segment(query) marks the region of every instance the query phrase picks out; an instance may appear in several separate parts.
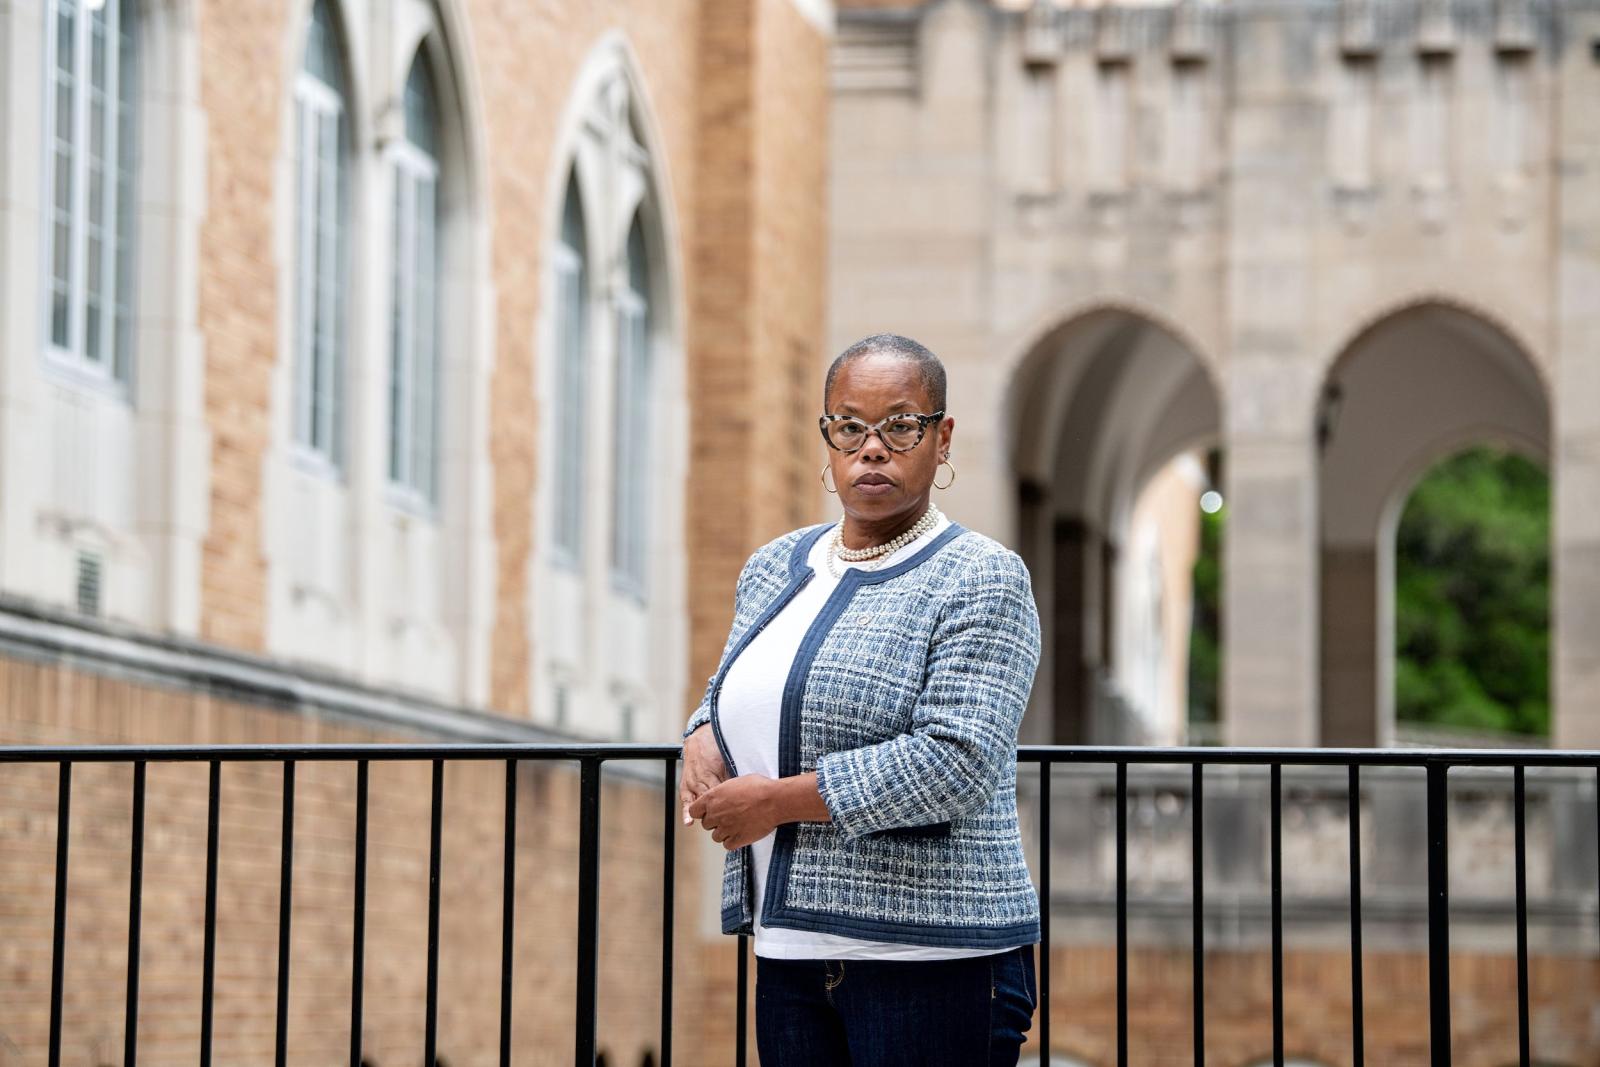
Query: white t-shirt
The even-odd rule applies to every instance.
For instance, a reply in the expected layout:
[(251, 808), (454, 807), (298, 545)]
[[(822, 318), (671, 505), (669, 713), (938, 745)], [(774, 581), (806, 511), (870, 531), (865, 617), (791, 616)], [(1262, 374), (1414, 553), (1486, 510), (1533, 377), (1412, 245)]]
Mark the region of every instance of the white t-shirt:
[[(791, 666), (804, 635), (838, 583), (826, 566), (833, 528), (815, 540), (807, 559), (814, 576), (756, 635), (726, 670), (718, 697), (718, 718), (723, 739), (739, 773), (779, 778), (778, 739), (782, 693)], [(761, 911), (776, 831), (753, 843), (755, 953), (763, 957), (790, 959), (948, 959), (990, 954), (1007, 948), (959, 948), (893, 943), (819, 932), (762, 926)], [(880, 566), (889, 566), (919, 552), (951, 523), (943, 514), (932, 529), (885, 558)], [(846, 566), (876, 567), (877, 560), (853, 564), (834, 560), (841, 574)]]

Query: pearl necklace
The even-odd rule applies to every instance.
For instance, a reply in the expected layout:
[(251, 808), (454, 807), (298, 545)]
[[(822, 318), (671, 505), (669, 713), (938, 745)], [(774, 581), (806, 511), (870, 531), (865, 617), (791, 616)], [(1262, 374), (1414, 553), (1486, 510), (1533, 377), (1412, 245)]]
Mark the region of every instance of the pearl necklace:
[(848, 562), (854, 562), (875, 559), (879, 561), (869, 569), (877, 569), (883, 561), (899, 549), (914, 541), (933, 528), (942, 516), (936, 505), (930, 503), (924, 513), (910, 528), (884, 544), (860, 549), (846, 549), (842, 543), (843, 517), (837, 525), (830, 541), (827, 557), (827, 563), (830, 574), (837, 580), (843, 575), (835, 566), (835, 557)]

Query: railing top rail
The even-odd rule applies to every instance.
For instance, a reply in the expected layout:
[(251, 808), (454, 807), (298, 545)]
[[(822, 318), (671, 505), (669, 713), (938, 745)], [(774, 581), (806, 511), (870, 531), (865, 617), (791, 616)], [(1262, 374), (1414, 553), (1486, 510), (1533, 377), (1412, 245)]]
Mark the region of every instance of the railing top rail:
[[(657, 760), (678, 757), (681, 745), (619, 742), (510, 742), (490, 743), (413, 744), (409, 743), (315, 744), (0, 746), (0, 763), (89, 762), (201, 762), (215, 760), (234, 762), (308, 761), (529, 760)], [(1019, 745), (1018, 761), (1040, 763), (1374, 766), (1533, 766), (1600, 767), (1600, 750), (1285, 748), (1200, 746), (1186, 747)]]

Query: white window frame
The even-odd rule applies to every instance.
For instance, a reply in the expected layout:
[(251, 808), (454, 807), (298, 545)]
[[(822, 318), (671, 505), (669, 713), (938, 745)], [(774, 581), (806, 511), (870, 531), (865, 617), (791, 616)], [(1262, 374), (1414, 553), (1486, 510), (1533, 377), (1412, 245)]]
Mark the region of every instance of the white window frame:
[[(438, 208), (440, 169), (438, 160), (407, 138), (397, 141), (390, 151), (395, 192), (393, 200), (394, 282), (391, 295), (390, 376), (387, 470), (391, 503), (432, 518), (438, 505), (439, 388), (438, 296), (440, 223)], [(419, 201), (426, 196), (427, 214), (419, 210)], [(420, 225), (426, 217), (428, 224), (425, 232)], [(412, 293), (417, 299), (402, 299)]]
[[(123, 85), (122, 48), (124, 0), (108, 0), (92, 12), (85, 0), (47, 0), (44, 17), (46, 36), (42, 170), (42, 333), (47, 364), (56, 372), (83, 385), (105, 389), (130, 401), (134, 357), (133, 226), (137, 208), (134, 181), (137, 169), (137, 82)], [(63, 221), (57, 202), (57, 90), (62, 74), (58, 61), (60, 12), (68, 4), (74, 12), (71, 80), (70, 207)], [(66, 281), (66, 343), (58, 344), (55, 337), (56, 227), (65, 221), (70, 275)], [(88, 253), (93, 229), (100, 230), (101, 250), (98, 355), (86, 351), (90, 315)], [(93, 103), (97, 94), (104, 101), (99, 159), (102, 172), (101, 223), (97, 228), (90, 224), (90, 186)], [(97, 21), (103, 26), (105, 72), (102, 87), (95, 89), (92, 74), (94, 29)], [(137, 77), (138, 32), (136, 15), (130, 20), (133, 37), (131, 77)], [(121, 144), (122, 117), (130, 112), (131, 147)], [(116, 345), (120, 336), (124, 345), (120, 362)]]
[[(350, 160), (344, 132), (345, 106), (341, 92), (305, 70), (303, 62), (295, 81), (295, 208), (293, 374), (293, 441), (298, 459), (334, 478), (342, 471), (342, 397), (348, 352), (344, 306), (349, 299), (347, 220), (348, 206), (343, 192)], [(317, 141), (329, 120), (335, 135), (331, 166), (318, 173), (324, 157)], [(322, 227), (321, 211), (306, 210), (313, 202), (320, 209), (332, 202), (332, 225)], [(319, 341), (326, 340), (328, 357), (319, 366), (314, 359)], [(326, 279), (316, 268), (318, 263), (332, 262), (332, 279)], [(325, 323), (322, 337), (312, 337), (318, 321)], [(323, 186), (315, 199), (310, 195), (319, 179)], [(318, 408), (318, 390), (327, 401)], [(313, 239), (318, 242), (316, 254), (311, 253)]]

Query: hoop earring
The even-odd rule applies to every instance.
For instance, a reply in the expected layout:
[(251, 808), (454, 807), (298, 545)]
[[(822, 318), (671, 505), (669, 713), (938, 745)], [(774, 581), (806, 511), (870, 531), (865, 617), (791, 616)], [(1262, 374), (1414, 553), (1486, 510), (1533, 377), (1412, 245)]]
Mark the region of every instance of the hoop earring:
[(821, 481), (824, 488), (830, 493), (837, 493), (836, 484), (833, 488), (828, 485), (827, 475), (831, 469), (831, 463), (823, 467), (819, 475)]
[(940, 465), (942, 466), (949, 465), (951, 472), (951, 478), (941, 486), (936, 480), (933, 483), (934, 487), (942, 490), (950, 487), (954, 482), (956, 475), (956, 469), (947, 457)]

